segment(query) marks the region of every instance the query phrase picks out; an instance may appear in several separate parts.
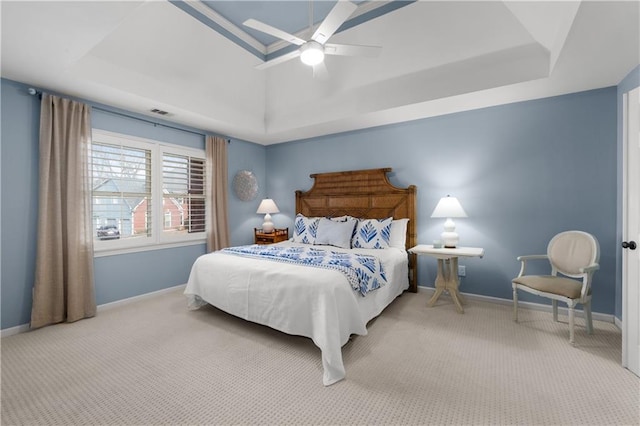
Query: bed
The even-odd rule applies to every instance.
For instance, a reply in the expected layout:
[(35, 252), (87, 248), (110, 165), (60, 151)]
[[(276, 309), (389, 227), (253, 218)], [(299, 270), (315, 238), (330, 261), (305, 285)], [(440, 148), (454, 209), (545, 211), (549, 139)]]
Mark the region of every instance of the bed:
[[(194, 263), (185, 292), (190, 310), (209, 304), (240, 318), (268, 326), (288, 334), (309, 337), (322, 351), (323, 383), (328, 386), (346, 377), (341, 348), (353, 334), (367, 335), (367, 322), (380, 314), (394, 299), (405, 291), (417, 292), (416, 258), (406, 250), (416, 245), (416, 187), (398, 188), (390, 183), (387, 176), (391, 168), (312, 174), (315, 183), (309, 191), (296, 191), (296, 226), (303, 219), (307, 221), (318, 219), (329, 226), (326, 217), (336, 222), (345, 222), (351, 218), (372, 219), (393, 218), (391, 247), (380, 250), (364, 246), (353, 248), (331, 246), (301, 242), (302, 234), (299, 228), (294, 229), (293, 239), (270, 246), (246, 246), (218, 251), (201, 256)], [(354, 285), (355, 278), (333, 266), (335, 259), (343, 259), (348, 256), (366, 260), (365, 264), (375, 257), (378, 270), (384, 274), (382, 285), (376, 286), (378, 276), (367, 280), (373, 288), (367, 289)], [(327, 257), (326, 265), (307, 266), (299, 263), (300, 254)], [(255, 250), (277, 254), (283, 257), (267, 259), (256, 257)], [(364, 223), (369, 224), (373, 221), (356, 221), (356, 227)], [(296, 261), (290, 262), (291, 253), (295, 253)]]

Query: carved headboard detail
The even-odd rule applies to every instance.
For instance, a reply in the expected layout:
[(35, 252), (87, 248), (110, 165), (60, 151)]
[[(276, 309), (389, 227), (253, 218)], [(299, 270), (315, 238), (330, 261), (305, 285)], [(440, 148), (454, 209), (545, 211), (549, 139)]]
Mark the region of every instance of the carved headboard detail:
[[(390, 183), (387, 177), (387, 173), (392, 172), (390, 168), (312, 174), (309, 176), (315, 180), (311, 189), (306, 191), (296, 190), (296, 212), (309, 217), (319, 216), (332, 217), (346, 215), (362, 218), (381, 218), (392, 217), (395, 219), (410, 218), (407, 228), (406, 249), (413, 247), (417, 244), (416, 207), (416, 186), (412, 185), (406, 188), (397, 188)], [(417, 292), (417, 263), (415, 254), (409, 254), (409, 291)]]

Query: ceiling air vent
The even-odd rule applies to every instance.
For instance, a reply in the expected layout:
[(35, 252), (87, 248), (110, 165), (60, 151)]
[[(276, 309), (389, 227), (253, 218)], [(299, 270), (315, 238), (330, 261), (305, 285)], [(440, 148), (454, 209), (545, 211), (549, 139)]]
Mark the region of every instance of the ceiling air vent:
[(160, 115), (165, 116), (170, 115), (169, 112), (155, 108), (153, 109), (151, 109), (150, 112)]

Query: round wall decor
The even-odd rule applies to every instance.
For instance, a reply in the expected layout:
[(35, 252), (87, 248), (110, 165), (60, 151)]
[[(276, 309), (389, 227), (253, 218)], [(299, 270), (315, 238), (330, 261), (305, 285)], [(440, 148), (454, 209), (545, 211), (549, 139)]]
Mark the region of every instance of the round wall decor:
[(256, 176), (250, 171), (246, 170), (242, 170), (237, 172), (233, 180), (233, 188), (235, 193), (240, 200), (244, 201), (248, 201), (253, 200), (256, 196), (258, 192), (258, 184)]

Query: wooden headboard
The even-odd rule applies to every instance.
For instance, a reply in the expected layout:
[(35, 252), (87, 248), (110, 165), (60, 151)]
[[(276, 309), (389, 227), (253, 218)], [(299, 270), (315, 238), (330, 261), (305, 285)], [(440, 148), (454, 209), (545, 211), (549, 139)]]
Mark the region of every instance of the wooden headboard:
[[(315, 180), (311, 189), (306, 191), (296, 190), (296, 212), (309, 217), (321, 216), (332, 217), (347, 215), (360, 218), (383, 218), (392, 217), (395, 219), (410, 218), (407, 226), (406, 249), (417, 246), (417, 235), (416, 186), (412, 185), (406, 188), (397, 188), (390, 183), (387, 177), (387, 173), (391, 172), (391, 168), (374, 169), (314, 174), (309, 175)], [(409, 290), (417, 293), (417, 269), (416, 254), (409, 254)]]

